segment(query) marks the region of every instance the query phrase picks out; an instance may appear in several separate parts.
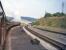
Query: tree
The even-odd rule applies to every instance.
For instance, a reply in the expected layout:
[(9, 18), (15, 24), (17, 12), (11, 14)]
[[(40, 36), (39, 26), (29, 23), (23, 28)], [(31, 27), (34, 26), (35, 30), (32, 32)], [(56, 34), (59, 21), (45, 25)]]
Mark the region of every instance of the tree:
[(58, 12), (57, 12), (52, 15), (54, 16), (58, 16), (62, 15)]
[(60, 16), (65, 16), (65, 14), (63, 13), (57, 12), (53, 14), (53, 16), (62, 17)]
[(52, 17), (52, 14), (48, 13), (46, 13), (44, 17), (46, 18), (47, 17)]

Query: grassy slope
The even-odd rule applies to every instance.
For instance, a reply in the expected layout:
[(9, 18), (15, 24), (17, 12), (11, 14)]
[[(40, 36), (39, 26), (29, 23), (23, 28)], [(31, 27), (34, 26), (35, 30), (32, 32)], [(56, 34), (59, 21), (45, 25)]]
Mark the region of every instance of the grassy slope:
[[(36, 25), (45, 26), (58, 27), (62, 28), (66, 28), (66, 17), (50, 17), (46, 18), (42, 18), (38, 20), (35, 24)], [(37, 23), (38, 23), (38, 24), (37, 25)]]

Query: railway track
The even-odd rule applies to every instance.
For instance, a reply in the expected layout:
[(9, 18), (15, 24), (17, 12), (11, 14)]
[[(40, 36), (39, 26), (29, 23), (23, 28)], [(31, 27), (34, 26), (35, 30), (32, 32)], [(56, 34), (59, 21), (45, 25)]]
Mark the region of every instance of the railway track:
[(58, 34), (65, 35), (66, 37), (66, 33), (57, 32), (55, 31), (47, 30), (39, 28), (36, 28), (44, 31), (46, 31)]
[(26, 29), (36, 36), (49, 43), (55, 47), (59, 50), (66, 50), (66, 45), (54, 40), (47, 37), (36, 32), (32, 30), (27, 27), (25, 27)]

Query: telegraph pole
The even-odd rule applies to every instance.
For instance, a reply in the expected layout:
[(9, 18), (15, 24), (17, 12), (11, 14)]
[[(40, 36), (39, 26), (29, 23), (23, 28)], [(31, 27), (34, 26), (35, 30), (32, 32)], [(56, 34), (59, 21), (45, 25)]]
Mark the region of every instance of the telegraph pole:
[(62, 1), (62, 16), (64, 13), (64, 4), (63, 0)]

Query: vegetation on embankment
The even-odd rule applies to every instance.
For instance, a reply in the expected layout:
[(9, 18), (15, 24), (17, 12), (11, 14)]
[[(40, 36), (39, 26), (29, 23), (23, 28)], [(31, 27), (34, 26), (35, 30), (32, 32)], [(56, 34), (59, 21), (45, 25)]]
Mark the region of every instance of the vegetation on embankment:
[(39, 19), (35, 22), (32, 23), (32, 25), (36, 25), (45, 26), (57, 27), (62, 28), (66, 28), (66, 14), (57, 12), (57, 13), (52, 14), (48, 13), (45, 14), (45, 16)]

